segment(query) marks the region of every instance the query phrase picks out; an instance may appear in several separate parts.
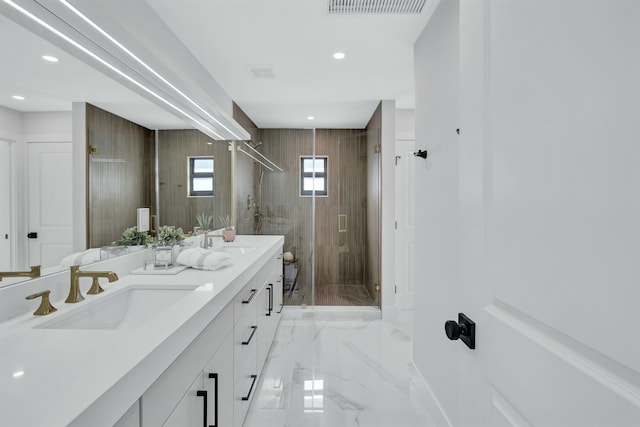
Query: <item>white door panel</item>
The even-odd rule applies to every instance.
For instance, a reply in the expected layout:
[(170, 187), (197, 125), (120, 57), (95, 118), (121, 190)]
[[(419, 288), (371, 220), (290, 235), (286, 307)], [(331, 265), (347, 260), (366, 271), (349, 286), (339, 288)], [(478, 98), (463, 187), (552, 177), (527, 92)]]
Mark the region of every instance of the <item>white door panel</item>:
[(31, 265), (40, 264), (44, 268), (58, 265), (61, 259), (72, 252), (72, 191), (73, 187), (72, 174), (72, 162), (71, 143), (28, 143), (29, 169), (28, 197), (29, 201), (29, 232), (38, 232), (38, 238), (29, 240), (29, 256)]
[(396, 225), (396, 304), (398, 308), (409, 309), (414, 308), (414, 298), (415, 276), (414, 269), (415, 251), (415, 157), (413, 153), (415, 149), (415, 141), (404, 140), (396, 142), (396, 177), (395, 181)]
[(11, 238), (13, 237), (11, 231), (11, 169), (10, 143), (7, 141), (0, 140), (0, 271), (11, 271)]
[[(640, 6), (632, 0), (602, 1), (479, 0), (460, 2), (459, 22), (454, 14), (457, 2), (440, 2), (431, 25), (433, 46), (457, 45), (448, 30), (459, 23), (460, 79), (452, 82), (456, 64), (430, 66), (428, 91), (417, 82), (416, 115), (425, 119), (416, 129), (417, 140), (429, 141), (429, 160), (424, 170), (417, 168), (417, 212), (424, 216), (417, 224), (416, 256), (423, 262), (416, 269), (428, 286), (416, 308), (416, 361), (443, 411), (451, 426), (544, 426), (559, 427), (640, 426), (640, 344), (634, 326), (640, 292), (638, 263), (640, 242), (640, 151), (638, 147), (640, 105)], [(467, 349), (462, 342), (442, 340), (444, 320), (456, 318), (463, 311), (477, 323), (476, 350)], [(453, 93), (460, 88), (458, 115), (437, 88)], [(461, 133), (458, 141), (447, 139), (458, 117)], [(428, 54), (416, 55), (418, 67)], [(429, 52), (447, 58), (436, 47)]]

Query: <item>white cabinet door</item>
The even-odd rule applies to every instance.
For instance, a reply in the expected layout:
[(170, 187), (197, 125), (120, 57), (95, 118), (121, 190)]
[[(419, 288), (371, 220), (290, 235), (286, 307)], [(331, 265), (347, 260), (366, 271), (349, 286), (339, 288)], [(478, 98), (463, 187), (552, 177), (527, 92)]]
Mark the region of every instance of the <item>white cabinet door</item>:
[[(640, 8), (635, 0), (606, 1), (496, 0), (441, 2), (416, 45), (416, 74), (426, 81), (417, 83), (416, 112), (416, 141), (428, 141), (429, 159), (416, 170), (417, 181), (425, 184), (417, 189), (416, 208), (424, 219), (417, 223), (417, 257), (424, 262), (416, 291), (416, 338), (414, 359), (422, 371), (440, 408), (440, 426), (548, 426), (555, 427), (638, 426), (640, 421), (640, 343), (634, 325), (640, 297), (638, 255), (640, 244), (640, 151), (638, 147), (638, 118), (640, 114)], [(476, 322), (476, 350), (445, 338), (443, 325), (446, 320), (456, 320), (460, 311)], [(438, 56), (449, 63), (432, 63)]]
[(260, 372), (264, 364), (272, 341), (271, 332), (273, 328), (274, 311), (273, 308), (273, 283), (269, 282), (260, 290), (256, 303), (258, 304), (258, 326), (257, 349), (257, 363)]
[(208, 425), (207, 414), (205, 403), (209, 398), (208, 394), (204, 387), (202, 372), (193, 383), (163, 425), (163, 427), (201, 427), (204, 425)]
[(208, 425), (218, 427), (233, 427), (234, 418), (233, 413), (234, 402), (233, 397), (234, 392), (233, 341), (233, 333), (230, 332), (214, 356), (207, 365), (204, 370), (204, 388), (207, 392), (208, 396), (208, 406), (207, 410), (208, 416)]
[(278, 323), (281, 316), (282, 311), (283, 307), (283, 287), (284, 279), (283, 272), (282, 257), (280, 256), (275, 263), (275, 269), (273, 273), (272, 282), (274, 284), (273, 297), (273, 305), (275, 316), (276, 323)]

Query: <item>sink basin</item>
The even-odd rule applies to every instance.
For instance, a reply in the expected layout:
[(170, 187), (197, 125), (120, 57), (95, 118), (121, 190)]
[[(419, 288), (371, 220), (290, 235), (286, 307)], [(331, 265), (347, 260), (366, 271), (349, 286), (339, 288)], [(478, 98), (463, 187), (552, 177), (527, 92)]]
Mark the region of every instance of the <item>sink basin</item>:
[(230, 245), (226, 244), (220, 247), (215, 247), (214, 250), (226, 253), (230, 255), (236, 254), (241, 255), (248, 254), (254, 251), (257, 247), (250, 246)]
[(99, 301), (91, 302), (88, 296), (82, 304), (87, 304), (57, 318), (39, 325), (35, 328), (51, 329), (121, 329), (139, 326), (193, 291), (198, 286), (174, 286), (170, 287), (162, 286), (134, 285), (115, 292), (111, 295), (106, 295)]

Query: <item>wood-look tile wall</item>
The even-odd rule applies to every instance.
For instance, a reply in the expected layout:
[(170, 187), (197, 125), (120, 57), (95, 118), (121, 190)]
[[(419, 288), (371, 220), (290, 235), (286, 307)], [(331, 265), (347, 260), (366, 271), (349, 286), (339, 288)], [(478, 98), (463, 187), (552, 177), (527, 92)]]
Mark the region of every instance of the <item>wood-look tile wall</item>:
[(150, 207), (153, 214), (155, 210), (154, 176), (155, 172), (154, 132), (141, 126), (87, 103), (87, 143), (98, 151), (93, 154), (88, 154), (88, 212), (87, 225), (88, 247), (98, 247), (110, 244), (119, 238), (124, 229), (136, 225), (136, 208), (141, 207)]
[[(160, 130), (158, 134), (159, 204), (159, 225), (174, 225), (182, 228), (185, 232), (193, 229), (197, 225), (196, 216), (202, 212), (213, 215), (214, 228), (222, 227), (218, 216), (229, 214), (231, 205), (231, 154), (228, 148), (229, 144), (225, 141), (216, 141), (197, 130)], [(188, 197), (188, 160), (189, 156), (214, 156), (214, 197)]]

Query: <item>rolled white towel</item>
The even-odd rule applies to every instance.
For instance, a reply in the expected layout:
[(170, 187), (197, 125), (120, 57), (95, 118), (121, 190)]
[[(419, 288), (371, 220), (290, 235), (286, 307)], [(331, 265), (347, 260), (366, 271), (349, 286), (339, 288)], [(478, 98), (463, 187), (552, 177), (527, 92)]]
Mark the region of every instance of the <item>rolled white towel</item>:
[(72, 254), (65, 257), (60, 261), (60, 265), (64, 267), (69, 267), (75, 265), (85, 265), (94, 262), (100, 261), (100, 248), (92, 248), (85, 251)]
[(216, 270), (232, 264), (232, 260), (230, 256), (224, 253), (196, 247), (196, 248), (183, 249), (176, 259), (177, 263), (197, 269), (208, 270)]

